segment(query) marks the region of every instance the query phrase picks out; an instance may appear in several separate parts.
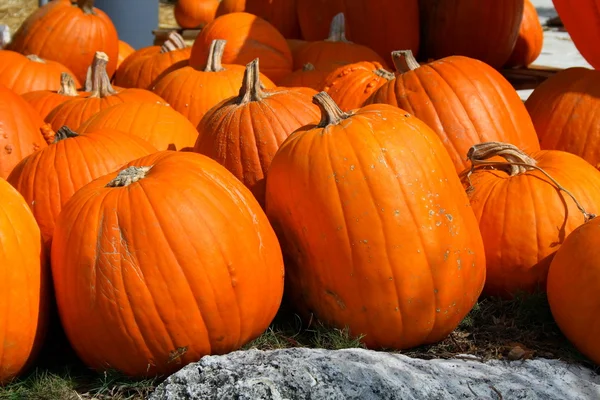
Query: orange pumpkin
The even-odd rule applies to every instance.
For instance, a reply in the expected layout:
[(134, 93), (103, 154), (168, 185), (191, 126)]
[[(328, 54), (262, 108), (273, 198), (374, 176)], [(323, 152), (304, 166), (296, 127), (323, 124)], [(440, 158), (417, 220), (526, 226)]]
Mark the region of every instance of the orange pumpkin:
[(169, 374), (208, 354), (224, 354), (238, 349), (267, 329), (279, 307), (282, 297), (284, 273), (282, 255), (277, 239), (264, 213), (247, 188), (222, 166), (207, 157), (192, 153), (164, 151), (130, 162), (126, 168), (98, 179), (79, 190), (64, 207), (56, 227), (52, 248), (52, 269), (60, 315), (66, 332), (76, 352), (87, 365), (98, 370), (115, 369), (132, 376), (149, 376)]
[(317, 70), (312, 64), (308, 63), (301, 68), (281, 79), (279, 87), (304, 87), (313, 89), (320, 92), (323, 88), (325, 79), (328, 75), (327, 71)]
[(119, 47), (117, 64), (116, 68), (118, 69), (119, 67), (127, 57), (135, 52), (135, 49), (130, 45), (124, 41), (120, 40), (119, 41)]
[[(194, 126), (198, 124), (206, 112), (221, 101), (237, 94), (244, 75), (244, 66), (229, 64), (222, 65), (222, 58), (227, 42), (223, 40), (216, 40), (211, 43), (210, 50), (202, 68), (197, 68), (190, 66), (181, 68), (167, 74), (156, 82), (153, 91), (167, 101), (172, 107), (190, 120)], [(261, 81), (266, 88), (271, 88), (275, 86), (267, 77), (261, 75)]]
[(76, 6), (72, 5), (70, 0), (55, 0), (49, 2), (35, 11), (26, 19), (15, 33), (7, 49), (27, 55), (35, 54), (46, 60), (57, 61), (73, 71), (75, 77), (81, 82), (85, 81), (88, 67), (92, 62), (96, 50), (106, 53), (110, 59), (106, 68), (110, 77), (115, 72), (117, 63), (119, 49), (117, 32), (110, 18), (101, 10), (94, 7), (94, 0), (78, 0)]
[(0, 308), (2, 312), (0, 319), (0, 385), (7, 383), (29, 367), (39, 350), (47, 328), (48, 292), (48, 281), (39, 227), (21, 195), (3, 179), (0, 178), (0, 249)]
[(600, 326), (596, 323), (597, 317), (597, 311), (600, 307), (600, 299), (597, 295), (600, 291), (600, 239), (600, 218), (595, 218), (571, 232), (558, 250), (549, 268), (547, 288), (547, 297), (553, 317), (562, 332), (577, 349), (596, 364), (600, 364), (600, 344), (597, 339), (600, 335)]
[(92, 65), (91, 80), (91, 89), (89, 95), (84, 97), (77, 97), (60, 104), (51, 111), (46, 118), (45, 121), (51, 124), (54, 130), (57, 130), (64, 126), (77, 127), (90, 117), (100, 111), (113, 105), (125, 102), (140, 102), (161, 103), (165, 104), (164, 100), (155, 94), (147, 90), (134, 88), (125, 89), (121, 88), (116, 89), (112, 87), (106, 68), (108, 58), (105, 53), (97, 52)]
[(319, 120), (319, 110), (312, 102), (312, 96), (305, 92), (285, 88), (261, 89), (260, 75), (257, 58), (246, 67), (244, 78), (238, 96), (226, 100), (209, 110), (200, 122), (197, 128), (199, 134), (194, 150), (217, 161), (231, 172), (250, 189), (259, 202), (264, 208), (265, 179), (272, 159), (282, 142), (296, 129)]
[(184, 148), (194, 146), (198, 135), (195, 127), (188, 119), (168, 105), (157, 103), (127, 102), (109, 107), (97, 113), (82, 124), (76, 131), (82, 134), (108, 128), (128, 133), (142, 138), (160, 150), (180, 150)]
[(311, 313), (320, 320), (339, 328), (348, 327), (353, 336), (365, 335), (363, 341), (370, 348), (402, 349), (439, 341), (451, 333), (472, 308), (481, 292), (485, 279), (485, 260), (483, 244), (474, 215), (451, 160), (436, 134), (425, 124), (405, 111), (388, 105), (369, 105), (347, 114), (340, 110), (327, 94), (323, 92), (314, 98), (322, 110), (322, 121), (298, 129), (281, 145), (270, 166), (266, 191), (266, 211), (277, 233), (288, 261), (286, 265), (286, 293), (302, 315), (307, 316)]
[(44, 90), (34, 91), (22, 94), (22, 97), (37, 111), (42, 118), (46, 118), (49, 113), (57, 106), (75, 97), (79, 96), (83, 97), (90, 94), (86, 92), (78, 92), (76, 88), (76, 84), (73, 77), (67, 73), (62, 73), (60, 80), (60, 89), (56, 91)]
[(126, 88), (131, 88), (152, 89), (155, 80), (160, 77), (175, 64), (189, 59), (191, 50), (186, 44), (182, 36), (175, 32), (171, 32), (162, 46), (151, 46), (141, 49), (132, 55), (127, 61), (122, 64), (116, 72), (114, 82), (117, 85)]
[(245, 65), (257, 57), (261, 60), (263, 74), (275, 82), (277, 82), (292, 71), (293, 62), (291, 52), (284, 37), (269, 23), (261, 18), (245, 12), (234, 12), (217, 18), (203, 29), (197, 37), (193, 44), (190, 59), (190, 66), (200, 69), (204, 68), (209, 55), (211, 43), (215, 40), (222, 39), (227, 41), (227, 46), (222, 57), (222, 62), (226, 64), (238, 64)]
[(175, 3), (174, 12), (174, 16), (177, 24), (183, 28), (188, 29), (200, 28), (214, 20), (220, 1), (218, 0), (179, 0)]
[(297, 0), (245, 0), (245, 8), (243, 11), (259, 16), (269, 22), (286, 38), (293, 39), (299, 39), (301, 36), (297, 12), (296, 10)]
[(364, 104), (381, 103), (395, 105), (417, 117), (434, 129), (444, 144), (459, 172), (468, 166), (465, 156), (472, 145), (482, 142), (497, 141), (510, 143), (527, 152), (539, 150), (539, 143), (532, 122), (520, 98), (510, 83), (498, 72), (481, 61), (461, 56), (452, 56), (423, 65), (418, 64), (410, 51), (394, 52), (395, 64), (397, 69), (396, 78), (380, 87)]
[(56, 134), (53, 144), (23, 159), (13, 170), (7, 180), (23, 195), (27, 204), (31, 209), (40, 228), (43, 240), (48, 249), (51, 242), (57, 218), (64, 205), (77, 190), (93, 180), (113, 171), (129, 161), (158, 151), (152, 146), (138, 137), (107, 128), (83, 135), (79, 135), (68, 128), (63, 126)]
[(514, 67), (527, 66), (531, 64), (538, 58), (542, 51), (544, 34), (536, 8), (530, 0), (525, 0), (523, 15), (517, 40), (509, 60), (506, 62), (505, 67)]

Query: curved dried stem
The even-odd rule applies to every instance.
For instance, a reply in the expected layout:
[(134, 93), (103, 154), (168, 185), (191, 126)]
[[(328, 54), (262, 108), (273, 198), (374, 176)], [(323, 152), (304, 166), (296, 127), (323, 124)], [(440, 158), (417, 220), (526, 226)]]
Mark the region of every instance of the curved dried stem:
[(46, 61), (38, 56), (39, 55), (31, 54), (29, 55), (28, 55), (25, 57), (31, 61), (44, 64), (46, 63)]
[(95, 0), (78, 0), (77, 2), (77, 6), (86, 14), (94, 14), (94, 6)]
[(337, 42), (346, 42), (350, 43), (346, 37), (345, 16), (343, 12), (340, 12), (333, 18), (330, 27), (329, 35), (326, 41)]
[(206, 72), (219, 72), (225, 70), (222, 66), (222, 59), (227, 41), (222, 39), (212, 40), (209, 50), (209, 53), (206, 66), (204, 70)]
[(393, 80), (395, 78), (395, 74), (382, 68), (381, 68), (374, 70), (374, 74), (378, 76), (382, 77), (388, 80), (389, 81)]
[(94, 59), (91, 66), (91, 72), (89, 72), (90, 78), (90, 86), (88, 89), (88, 83), (86, 78), (86, 85), (85, 90), (91, 92), (90, 97), (98, 97), (103, 98), (117, 93), (112, 86), (110, 82), (110, 78), (107, 73), (106, 68), (108, 61), (108, 56), (103, 52), (96, 52)]
[(119, 172), (117, 176), (106, 185), (106, 187), (125, 187), (130, 185), (146, 177), (147, 173), (149, 172), (152, 167), (150, 166), (140, 166), (142, 167), (131, 166)]
[(68, 138), (72, 138), (80, 136), (79, 135), (79, 134), (70, 129), (68, 126), (63, 126), (58, 130), (54, 136), (54, 138), (53, 143), (57, 143), (62, 140), (64, 140)]
[(238, 96), (238, 104), (244, 104), (253, 101), (259, 101), (268, 96), (262, 90), (263, 88), (260, 81), (259, 61), (258, 57), (251, 62), (246, 65), (246, 67), (241, 87)]
[(62, 95), (74, 97), (79, 96), (76, 88), (75, 82), (73, 78), (69, 73), (63, 72), (61, 75), (60, 88), (57, 93)]
[(398, 50), (391, 53), (393, 63), (395, 68), (398, 73), (403, 73), (411, 71), (416, 69), (420, 67), (420, 65), (414, 56), (411, 50)]
[(331, 125), (339, 124), (343, 120), (349, 118), (352, 114), (342, 111), (336, 103), (326, 92), (323, 91), (313, 96), (313, 103), (320, 107), (321, 113), (321, 119), (318, 126), (322, 128)]
[(186, 44), (182, 36), (178, 33), (173, 31), (174, 32), (170, 32), (166, 40), (162, 45), (160, 49), (160, 53), (165, 53), (178, 50), (184, 49), (186, 48)]

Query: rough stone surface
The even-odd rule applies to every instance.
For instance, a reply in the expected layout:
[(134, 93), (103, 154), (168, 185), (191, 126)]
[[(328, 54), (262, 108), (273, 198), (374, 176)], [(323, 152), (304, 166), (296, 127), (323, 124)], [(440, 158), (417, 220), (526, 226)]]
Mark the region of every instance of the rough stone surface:
[(200, 362), (189, 365), (172, 376), (159, 386), (150, 400), (182, 400), (186, 399), (287, 400), (303, 399), (318, 400), (373, 400), (377, 399), (432, 400), (479, 399), (484, 400), (585, 400), (600, 399), (600, 377), (589, 369), (555, 360), (497, 361), (482, 362), (470, 359), (440, 360), (428, 360), (414, 359), (403, 355), (357, 349), (333, 351), (329, 350), (295, 348), (270, 351), (251, 350), (234, 352), (227, 355), (205, 357)]

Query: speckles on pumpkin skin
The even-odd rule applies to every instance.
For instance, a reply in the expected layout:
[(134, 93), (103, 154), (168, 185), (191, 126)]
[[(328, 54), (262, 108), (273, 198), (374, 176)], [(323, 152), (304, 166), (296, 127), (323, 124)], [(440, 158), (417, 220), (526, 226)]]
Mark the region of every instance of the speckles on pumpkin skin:
[(9, 144), (7, 144), (4, 148), (6, 154), (11, 154), (13, 150), (13, 146)]

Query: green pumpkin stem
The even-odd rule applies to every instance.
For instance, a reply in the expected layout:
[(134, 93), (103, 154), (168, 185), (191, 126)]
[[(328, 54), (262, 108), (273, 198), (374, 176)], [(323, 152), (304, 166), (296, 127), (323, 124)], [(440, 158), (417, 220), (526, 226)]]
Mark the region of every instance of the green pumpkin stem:
[(221, 63), (224, 52), (225, 46), (227, 42), (226, 40), (217, 39), (212, 41), (209, 49), (209, 53), (206, 66), (203, 72), (218, 72), (226, 70), (223, 68)]
[(95, 0), (79, 0), (77, 1), (77, 5), (84, 13), (85, 14), (94, 14), (94, 6)]
[(262, 85), (260, 81), (259, 61), (258, 57), (246, 65), (246, 67), (241, 87), (238, 96), (238, 104), (244, 104), (253, 101), (259, 101), (266, 97), (266, 95), (262, 90)]
[[(117, 93), (112, 86), (110, 82), (110, 78), (107, 73), (106, 68), (108, 61), (108, 56), (103, 52), (96, 52), (94, 59), (91, 66), (91, 72), (88, 72), (90, 78), (89, 83), (86, 78), (86, 84), (85, 91), (91, 91), (90, 97), (97, 97), (101, 98), (116, 94)], [(88, 82), (90, 85), (88, 88)]]
[(139, 167), (133, 166), (132, 166), (120, 171), (117, 176), (106, 185), (106, 187), (125, 187), (130, 185), (146, 177), (147, 173), (153, 167), (149, 166), (143, 166)]
[(64, 140), (70, 138), (78, 137), (80, 135), (79, 134), (70, 129), (68, 126), (64, 126), (59, 129), (58, 130), (54, 136), (54, 138), (53, 143), (57, 143), (62, 140)]
[(345, 16), (343, 12), (341, 12), (334, 16), (330, 25), (329, 37), (325, 41), (338, 42), (345, 42), (350, 43), (346, 37)]
[(393, 51), (391, 54), (393, 63), (397, 72), (400, 73), (405, 73), (416, 69), (420, 67), (420, 65), (414, 56), (411, 50), (401, 50), (397, 51)]
[(60, 89), (56, 93), (66, 96), (76, 97), (78, 94), (76, 87), (75, 82), (72, 76), (69, 73), (61, 72)]
[(170, 32), (166, 40), (162, 45), (160, 49), (160, 53), (165, 53), (178, 50), (185, 49), (187, 45), (186, 45), (185, 41), (182, 36), (178, 33), (173, 31), (174, 32)]
[(339, 124), (343, 120), (348, 118), (352, 115), (343, 111), (342, 111), (336, 103), (326, 92), (323, 91), (313, 96), (313, 103), (320, 107), (321, 113), (321, 120), (317, 126), (323, 128), (331, 125), (335, 125)]

